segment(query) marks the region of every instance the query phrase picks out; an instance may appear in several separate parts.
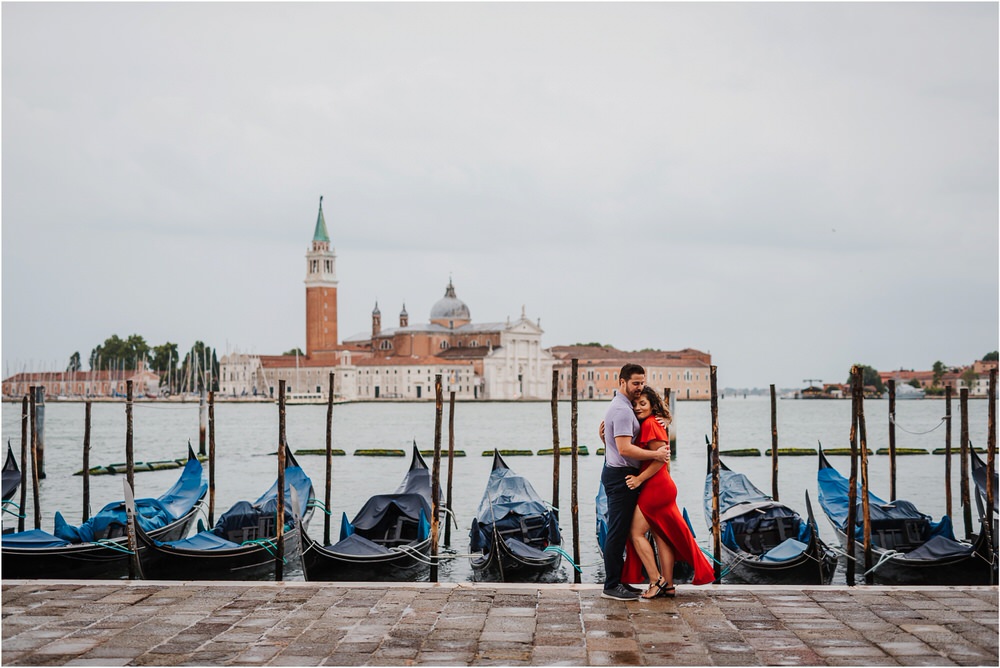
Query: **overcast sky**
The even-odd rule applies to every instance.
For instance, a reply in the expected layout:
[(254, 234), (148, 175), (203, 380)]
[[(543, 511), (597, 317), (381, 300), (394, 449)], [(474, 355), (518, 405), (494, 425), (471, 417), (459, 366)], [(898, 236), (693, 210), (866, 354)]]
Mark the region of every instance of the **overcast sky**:
[(969, 364), (998, 345), (998, 9), (992, 3), (484, 4), (3, 3), (2, 10), (2, 353), (5, 375), (25, 367), (62, 370), (75, 350), (84, 358), (110, 335), (141, 334), (153, 346), (167, 341), (274, 354), (305, 344), (303, 280), (320, 194), (337, 259), (340, 339), (369, 330), (376, 299), (386, 326), (395, 326), (404, 300), (412, 322), (425, 322), (451, 277), (477, 323), (540, 317), (545, 346), (597, 341), (624, 349), (689, 347), (711, 352), (721, 387), (799, 387), (806, 378), (843, 383), (854, 361), (885, 369)]

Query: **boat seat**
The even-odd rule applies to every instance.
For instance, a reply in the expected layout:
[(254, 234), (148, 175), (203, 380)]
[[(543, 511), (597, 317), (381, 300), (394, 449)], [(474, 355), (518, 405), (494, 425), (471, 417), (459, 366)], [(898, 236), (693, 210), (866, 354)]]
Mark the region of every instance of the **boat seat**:
[(871, 532), (873, 544), (883, 549), (907, 552), (925, 543), (929, 537), (930, 531), (929, 522), (925, 519), (916, 519), (880, 519), (871, 521)]
[(419, 528), (419, 523), (411, 518), (404, 516), (400, 516), (395, 523), (386, 532), (383, 538), (374, 539), (372, 542), (388, 547), (392, 547), (409, 544), (417, 539)]
[(542, 515), (530, 515), (520, 517), (520, 526), (523, 542), (529, 545), (544, 547), (548, 545), (548, 534), (546, 517)]
[(275, 517), (268, 515), (259, 518), (257, 524), (236, 529), (227, 532), (226, 538), (231, 541), (239, 544), (264, 538), (273, 538), (276, 534), (276, 530)]
[(740, 548), (752, 554), (761, 555), (780, 545), (789, 538), (797, 539), (799, 532), (799, 524), (795, 517), (777, 517), (763, 520), (756, 531), (740, 533), (736, 533), (736, 541)]

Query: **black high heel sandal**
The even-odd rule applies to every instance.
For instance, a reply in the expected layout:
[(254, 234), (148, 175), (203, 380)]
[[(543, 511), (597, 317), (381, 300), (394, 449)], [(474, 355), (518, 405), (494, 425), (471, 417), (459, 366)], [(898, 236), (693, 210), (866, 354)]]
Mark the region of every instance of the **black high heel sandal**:
[[(666, 581), (661, 577), (655, 582), (650, 584), (649, 589), (640, 596), (644, 600), (652, 600), (652, 599), (664, 596), (664, 591), (666, 587)], [(654, 587), (656, 591), (651, 595), (646, 595), (650, 592), (654, 590)], [(673, 587), (669, 588), (673, 590)]]
[[(655, 596), (655, 598), (675, 598), (676, 594), (676, 587), (672, 585), (668, 587), (664, 586), (658, 587), (659, 589), (658, 593)], [(664, 581), (664, 585), (666, 584)]]

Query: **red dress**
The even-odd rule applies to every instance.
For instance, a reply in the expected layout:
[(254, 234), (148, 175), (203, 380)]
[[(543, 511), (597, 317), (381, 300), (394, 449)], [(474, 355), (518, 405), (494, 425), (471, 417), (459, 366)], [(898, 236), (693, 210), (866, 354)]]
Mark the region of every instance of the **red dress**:
[[(677, 489), (667, 469), (664, 465), (657, 473), (643, 483), (638, 500), (637, 506), (649, 523), (652, 530), (661, 536), (673, 547), (676, 561), (689, 563), (694, 569), (693, 585), (709, 584), (715, 580), (713, 567), (701, 551), (676, 502)], [(641, 562), (630, 537), (626, 544), (626, 555), (621, 582), (633, 584), (641, 583), (646, 580)], [(648, 417), (641, 425), (639, 440), (636, 445), (648, 449), (651, 441), (669, 442), (664, 429), (657, 420)], [(643, 470), (654, 462), (644, 461)]]

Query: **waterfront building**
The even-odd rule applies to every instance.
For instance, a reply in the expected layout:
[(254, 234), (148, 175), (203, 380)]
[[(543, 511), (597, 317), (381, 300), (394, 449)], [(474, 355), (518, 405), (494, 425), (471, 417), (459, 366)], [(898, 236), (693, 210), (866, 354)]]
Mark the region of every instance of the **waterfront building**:
[(140, 361), (136, 370), (121, 369), (89, 371), (41, 372), (19, 372), (3, 380), (2, 393), (4, 397), (22, 397), (28, 394), (30, 386), (43, 387), (47, 398), (70, 397), (99, 398), (123, 397), (127, 396), (127, 383), (130, 379), (133, 383), (133, 394), (134, 398), (158, 396), (160, 378), (158, 374), (148, 369), (144, 362)]
[(665, 388), (670, 388), (671, 394), (679, 400), (706, 400), (711, 398), (710, 368), (712, 363), (710, 354), (689, 348), (679, 351), (644, 350), (640, 351), (622, 351), (610, 346), (557, 346), (550, 349), (557, 361), (556, 366), (559, 370), (559, 397), (565, 399), (572, 398), (572, 358), (578, 358), (577, 399), (610, 399), (618, 388), (618, 372), (627, 363), (641, 364), (646, 369), (646, 384), (651, 386), (662, 395)]
[(455, 391), (457, 399), (545, 399), (551, 395), (551, 375), (555, 358), (542, 347), (540, 323), (528, 319), (523, 306), (520, 319), (502, 322), (474, 323), (468, 306), (459, 298), (450, 279), (444, 296), (433, 305), (427, 323), (411, 323), (404, 303), (399, 315), (399, 327), (382, 328), (382, 314), (376, 302), (371, 316), (372, 330), (338, 341), (336, 256), (325, 221), (321, 198), (311, 246), (306, 254), (306, 346), (305, 355), (252, 355), (235, 351), (220, 358), (220, 395), (224, 397), (276, 397), (279, 380), (285, 380), (286, 391), (294, 400), (308, 396), (325, 400), (329, 390), (329, 374), (334, 373), (334, 398), (340, 400), (417, 399), (434, 398), (434, 375), (441, 374), (445, 393)]

